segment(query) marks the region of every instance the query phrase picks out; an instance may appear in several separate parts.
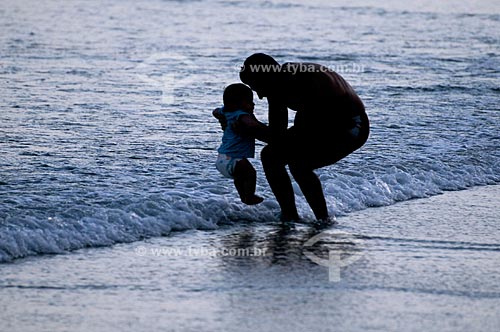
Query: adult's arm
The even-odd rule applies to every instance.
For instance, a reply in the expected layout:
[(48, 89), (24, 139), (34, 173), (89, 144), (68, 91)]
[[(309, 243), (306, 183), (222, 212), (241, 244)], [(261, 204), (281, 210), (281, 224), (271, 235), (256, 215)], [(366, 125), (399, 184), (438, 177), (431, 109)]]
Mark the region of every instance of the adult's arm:
[(279, 137), (283, 135), (286, 131), (288, 127), (288, 110), (285, 104), (280, 101), (274, 97), (268, 97), (268, 106), (269, 104), (268, 116), (271, 139), (275, 137)]
[(268, 126), (262, 123), (255, 118), (255, 116), (249, 114), (247, 115), (243, 115), (239, 116), (238, 120), (236, 123), (237, 128), (235, 128), (239, 133), (243, 135), (247, 135), (255, 138), (266, 143), (269, 142), (270, 130)]

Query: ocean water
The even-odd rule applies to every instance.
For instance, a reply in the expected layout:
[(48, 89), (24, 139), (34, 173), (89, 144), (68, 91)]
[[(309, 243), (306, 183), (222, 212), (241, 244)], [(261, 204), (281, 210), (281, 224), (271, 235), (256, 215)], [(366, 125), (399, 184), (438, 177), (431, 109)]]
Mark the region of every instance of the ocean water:
[[(253, 162), (258, 172), (258, 190), (267, 200), (256, 208), (242, 205), (231, 182), (220, 175), (213, 165), (221, 136), (219, 125), (211, 116), (211, 110), (221, 104), (223, 87), (238, 80), (238, 69), (246, 57), (255, 52), (266, 52), (280, 61), (310, 61), (327, 65), (345, 76), (363, 100), (372, 123), (371, 137), (362, 149), (333, 166), (319, 170), (331, 213), (340, 216), (357, 211), (476, 186), (500, 183), (500, 87), (500, 4), (496, 1), (414, 1), (410, 4), (397, 1), (300, 1), (296, 0), (244, 1), (27, 1), (4, 0), (0, 4), (0, 213), (0, 262), (9, 262), (17, 258), (134, 241), (192, 229), (213, 229), (240, 220), (277, 221), (278, 207), (264, 177), (258, 156)], [(313, 217), (297, 186), (299, 212), (309, 222)], [(257, 100), (255, 116), (266, 122), (266, 100)]]

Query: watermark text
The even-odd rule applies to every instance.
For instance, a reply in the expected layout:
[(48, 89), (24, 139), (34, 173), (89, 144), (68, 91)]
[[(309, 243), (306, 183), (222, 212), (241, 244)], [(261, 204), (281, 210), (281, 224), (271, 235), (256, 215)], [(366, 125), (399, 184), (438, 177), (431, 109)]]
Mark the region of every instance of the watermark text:
[(267, 248), (259, 248), (255, 247), (243, 248), (215, 248), (193, 247), (178, 248), (170, 247), (152, 247), (140, 246), (135, 248), (136, 255), (141, 256), (170, 257), (262, 257), (267, 255)]

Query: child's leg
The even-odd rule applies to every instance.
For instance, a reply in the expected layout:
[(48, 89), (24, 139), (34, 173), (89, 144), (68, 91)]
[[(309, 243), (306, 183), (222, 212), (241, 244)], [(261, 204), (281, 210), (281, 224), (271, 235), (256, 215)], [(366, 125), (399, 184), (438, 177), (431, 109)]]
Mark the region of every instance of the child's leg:
[(238, 192), (243, 203), (250, 205), (258, 204), (262, 202), (263, 198), (255, 195), (256, 185), (256, 172), (250, 162), (246, 159), (241, 159), (235, 164), (234, 173), (233, 172), (235, 186)]

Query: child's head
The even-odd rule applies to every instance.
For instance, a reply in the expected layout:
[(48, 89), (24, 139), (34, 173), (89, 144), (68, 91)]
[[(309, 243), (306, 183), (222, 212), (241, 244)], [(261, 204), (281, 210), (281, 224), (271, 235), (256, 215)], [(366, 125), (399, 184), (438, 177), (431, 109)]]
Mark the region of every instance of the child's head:
[(224, 107), (225, 111), (230, 111), (242, 110), (249, 113), (253, 113), (254, 106), (253, 99), (253, 93), (251, 89), (247, 86), (240, 83), (235, 83), (237, 84), (232, 84), (226, 87), (223, 94)]

